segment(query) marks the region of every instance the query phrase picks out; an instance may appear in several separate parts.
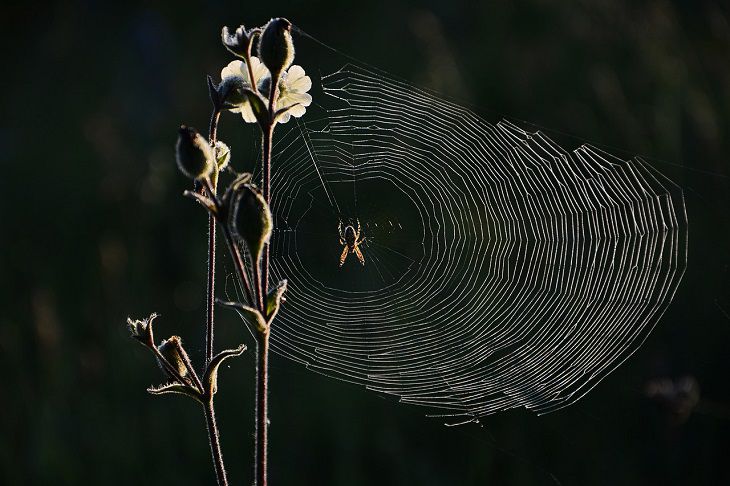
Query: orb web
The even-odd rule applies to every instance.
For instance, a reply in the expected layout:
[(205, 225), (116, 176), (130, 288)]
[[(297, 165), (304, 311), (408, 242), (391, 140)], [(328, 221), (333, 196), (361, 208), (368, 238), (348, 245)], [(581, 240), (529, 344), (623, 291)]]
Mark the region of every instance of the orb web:
[[(639, 158), (623, 160), (586, 144), (568, 152), (541, 132), (530, 133), (505, 120), (492, 125), (469, 110), (370, 68), (350, 63), (313, 81), (314, 104), (303, 118), (278, 127), (274, 150), (272, 188), (276, 230), (272, 238), (271, 279), (290, 281), (286, 301), (272, 329), (272, 350), (324, 375), (349, 381), (464, 422), (520, 406), (543, 414), (574, 403), (638, 349), (672, 300), (686, 265), (686, 217), (681, 189)], [(339, 225), (360, 227), (364, 266), (351, 253), (341, 268)]]

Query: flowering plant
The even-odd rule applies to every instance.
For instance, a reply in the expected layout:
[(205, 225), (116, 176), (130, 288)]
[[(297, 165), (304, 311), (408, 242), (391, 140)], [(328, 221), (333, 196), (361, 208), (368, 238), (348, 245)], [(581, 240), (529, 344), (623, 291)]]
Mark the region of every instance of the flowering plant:
[[(267, 482), (268, 410), (268, 367), (269, 331), (285, 295), (287, 280), (269, 286), (269, 242), (273, 227), (273, 219), (269, 208), (271, 201), (271, 157), (273, 133), (276, 125), (303, 116), (311, 102), (311, 80), (301, 66), (293, 65), (294, 51), (290, 21), (276, 17), (262, 27), (251, 29), (240, 26), (232, 32), (226, 27), (222, 28), (221, 42), (237, 58), (222, 69), (219, 84), (208, 77), (209, 92), (213, 106), (207, 139), (192, 127), (180, 126), (176, 148), (176, 161), (181, 172), (196, 183), (194, 190), (185, 190), (184, 195), (197, 201), (208, 211), (208, 263), (205, 353), (205, 362), (201, 372), (194, 367), (180, 337), (172, 336), (156, 344), (152, 326), (158, 315), (153, 313), (146, 319), (128, 319), (127, 324), (133, 338), (153, 353), (169, 383), (147, 389), (153, 395), (174, 394), (188, 396), (203, 406), (218, 486), (228, 485), (220, 443), (213, 399), (217, 391), (217, 370), (224, 360), (242, 354), (246, 348), (243, 344), (214, 354), (214, 307), (216, 303), (235, 310), (242, 316), (256, 338), (257, 368), (256, 391), (256, 485), (265, 486)], [(230, 171), (231, 148), (218, 139), (217, 129), (221, 112), (239, 113), (245, 123), (257, 123), (262, 132), (262, 178), (260, 187), (254, 184), (250, 173), (238, 174), (222, 192), (218, 192), (219, 176), (224, 171)], [(223, 302), (215, 300), (216, 228), (221, 230), (245, 295), (244, 302)], [(259, 56), (251, 55), (255, 47)], [(244, 250), (250, 256), (243, 258)]]

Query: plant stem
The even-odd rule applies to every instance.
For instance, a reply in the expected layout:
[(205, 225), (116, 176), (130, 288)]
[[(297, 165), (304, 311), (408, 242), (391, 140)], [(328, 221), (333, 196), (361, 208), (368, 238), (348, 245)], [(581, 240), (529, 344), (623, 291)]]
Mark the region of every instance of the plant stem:
[[(270, 207), (271, 201), (271, 155), (273, 132), (273, 125), (263, 129), (263, 166), (262, 195)], [(264, 294), (268, 294), (269, 262), (270, 254), (269, 247), (269, 243), (266, 243), (263, 250), (262, 271), (262, 287), (264, 290)]]
[(213, 147), (217, 141), (217, 128), (219, 121), (221, 112), (218, 108), (214, 108), (211, 118), (209, 128), (209, 141)]
[(251, 51), (253, 40), (248, 44), (246, 51), (245, 59), (249, 77), (250, 84), (252, 89), (255, 93), (258, 93), (257, 81), (254, 76), (251, 61)]
[[(216, 221), (214, 216), (209, 214), (208, 221), (208, 263), (207, 286), (206, 317), (205, 352), (205, 366), (206, 368), (212, 359), (214, 351), (214, 317), (215, 295), (216, 248)], [(220, 117), (220, 109), (214, 108), (210, 121), (209, 132), (209, 142), (214, 148), (217, 140), (217, 128)], [(215, 198), (217, 186), (217, 176), (212, 184), (212, 192), (211, 197)]]
[[(269, 423), (268, 410), (268, 367), (269, 345), (269, 330), (259, 334), (257, 343), (256, 430), (256, 486), (267, 486), (268, 427)], [(273, 131), (275, 124), (274, 118), (275, 106), (278, 84), (278, 77), (272, 77), (269, 98), (269, 123), (263, 127), (263, 147), (262, 194), (269, 207), (271, 203), (271, 164)], [(259, 276), (260, 302), (260, 310), (265, 319), (268, 319), (265, 306), (266, 296), (268, 292), (269, 262), (269, 243), (264, 246), (261, 272)]]
[(256, 297), (257, 299), (254, 305), (255, 308), (258, 308), (265, 320), (266, 317), (265, 306), (265, 298), (262, 285), (261, 271), (259, 267), (257, 262), (253, 262), (253, 277), (256, 284)]
[(216, 226), (215, 218), (209, 214), (208, 223), (208, 264), (207, 287), (207, 299), (206, 304), (207, 308), (205, 354), (205, 367), (209, 364), (213, 357), (214, 321), (214, 306), (216, 255)]
[[(216, 219), (213, 214), (209, 214), (208, 223), (208, 264), (207, 287), (207, 307), (205, 355), (205, 368), (207, 369), (212, 359), (214, 351), (214, 317), (215, 295), (216, 247)], [(228, 483), (224, 466), (212, 397), (211, 395), (204, 406), (210, 446), (217, 478), (218, 486), (227, 486)], [(220, 110), (216, 106), (211, 116), (209, 131), (209, 143), (215, 148), (217, 140), (217, 128), (220, 117)], [(215, 199), (217, 187), (217, 176), (209, 188), (211, 198)]]
[(212, 396), (204, 406), (205, 413), (211, 451), (216, 473), (218, 486), (226, 486), (228, 485), (219, 439), (219, 434), (216, 422)]
[(261, 333), (257, 343), (257, 376), (256, 397), (257, 401), (256, 412), (256, 453), (255, 457), (256, 467), (256, 486), (267, 486), (267, 461), (268, 439), (268, 365), (269, 343), (269, 332)]

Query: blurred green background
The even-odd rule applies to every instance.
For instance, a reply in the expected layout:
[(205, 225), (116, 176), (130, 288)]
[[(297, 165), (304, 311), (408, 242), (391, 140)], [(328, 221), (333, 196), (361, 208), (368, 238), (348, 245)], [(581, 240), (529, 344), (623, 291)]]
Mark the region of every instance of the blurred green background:
[[(124, 319), (160, 311), (158, 333), (182, 335), (198, 359), (201, 349), (205, 278), (205, 214), (180, 194), (187, 184), (174, 168), (172, 147), (181, 121), (204, 129), (209, 111), (204, 75), (216, 75), (231, 58), (218, 42), (221, 25), (262, 24), (271, 16), (284, 15), (308, 33), (361, 60), (473, 106), (493, 122), (504, 116), (536, 124), (569, 146), (588, 141), (622, 155), (641, 154), (685, 189), (690, 225), (689, 265), (676, 300), (642, 348), (580, 403), (542, 418), (521, 410), (490, 417), (480, 426), (447, 428), (418, 409), (387, 401), (362, 389), (310, 373), (275, 356), (272, 363), (271, 484), (363, 485), (730, 484), (730, 392), (727, 385), (730, 369), (729, 170), (730, 124), (730, 12), (727, 5), (709, 1), (618, 2), (606, 0), (557, 3), (544, 0), (517, 2), (386, 2), (307, 1), (289, 2), (62, 2), (42, 8), (34, 3), (4, 3), (0, 9), (4, 69), (0, 126), (0, 364), (4, 371), (0, 394), (0, 484), (214, 484), (202, 413), (188, 399), (148, 397), (144, 389), (162, 378), (147, 352), (128, 339)], [(223, 449), (233, 485), (251, 483), (253, 353), (223, 369), (217, 403)], [(696, 380), (701, 400), (687, 414), (647, 398), (643, 390), (652, 379), (686, 377)], [(219, 311), (218, 346), (249, 339), (236, 317)], [(236, 133), (241, 121), (229, 115), (222, 121), (222, 133)]]

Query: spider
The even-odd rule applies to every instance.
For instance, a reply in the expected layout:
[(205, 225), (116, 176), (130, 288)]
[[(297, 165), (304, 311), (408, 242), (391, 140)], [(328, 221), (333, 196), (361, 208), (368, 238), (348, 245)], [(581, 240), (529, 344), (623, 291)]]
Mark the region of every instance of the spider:
[(351, 225), (347, 225), (344, 229), (343, 233), (342, 222), (341, 220), (338, 225), (339, 235), (339, 243), (344, 246), (342, 253), (341, 253), (339, 266), (342, 267), (346, 260), (348, 253), (354, 253), (362, 265), (365, 265), (365, 260), (359, 246), (365, 239), (360, 237), (361, 226), (358, 218), (357, 223), (357, 230)]

